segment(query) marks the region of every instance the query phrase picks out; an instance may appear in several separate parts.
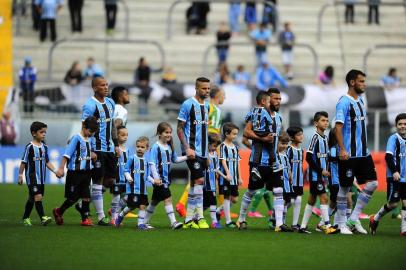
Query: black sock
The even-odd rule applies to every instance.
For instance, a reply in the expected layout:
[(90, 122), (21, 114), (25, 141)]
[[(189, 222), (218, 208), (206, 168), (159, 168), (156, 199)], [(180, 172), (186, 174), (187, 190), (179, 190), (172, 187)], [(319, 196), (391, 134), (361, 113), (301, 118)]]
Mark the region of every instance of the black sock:
[(81, 215), (82, 221), (84, 221), (88, 218), (90, 210), (89, 206), (90, 202), (88, 201), (82, 201), (82, 208)]
[(66, 199), (61, 206), (59, 212), (60, 210), (60, 214), (63, 215), (63, 213), (75, 203), (74, 201), (69, 201), (71, 200)]
[(30, 215), (32, 211), (34, 204), (34, 200), (32, 198), (28, 198), (30, 199), (27, 199), (27, 201), (25, 205), (25, 209), (23, 217), (23, 219), (29, 218)]
[(43, 207), (42, 202), (43, 201), (35, 201), (35, 207), (38, 214), (40, 218), (41, 220), (43, 216), (45, 216)]

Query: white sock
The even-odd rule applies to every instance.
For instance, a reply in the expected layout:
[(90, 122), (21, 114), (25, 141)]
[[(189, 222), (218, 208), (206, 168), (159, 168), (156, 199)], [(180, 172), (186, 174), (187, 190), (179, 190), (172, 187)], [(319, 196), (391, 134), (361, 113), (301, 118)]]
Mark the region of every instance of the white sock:
[(203, 185), (195, 185), (194, 187), (194, 191), (196, 206), (195, 210), (197, 215), (197, 219), (200, 220), (200, 219), (204, 219), (203, 210)]
[(283, 218), (283, 224), (287, 223), (286, 222), (286, 218), (287, 210), (288, 210), (286, 205), (284, 205)]
[(324, 224), (326, 227), (330, 227), (331, 226), (330, 224), (330, 220), (328, 211), (328, 207), (329, 209), (328, 205), (322, 204), (321, 203), (320, 208), (322, 216), (322, 221), (323, 219)]
[(347, 209), (347, 195), (349, 191), (350, 188), (348, 187), (344, 187), (340, 186), (339, 189), (337, 196), (337, 212), (338, 216), (337, 222), (340, 227), (341, 227), (345, 226), (347, 219), (346, 213)]
[(132, 210), (128, 207), (125, 207), (118, 215), (122, 216), (123, 217), (131, 211)]
[(170, 221), (170, 224), (173, 225), (176, 221), (176, 220), (173, 207), (172, 204), (168, 204), (170, 205), (165, 205), (165, 209), (167, 214)]
[(156, 205), (149, 204), (146, 210), (146, 212), (144, 220), (144, 224), (149, 224), (149, 221), (155, 210)]
[(93, 201), (96, 212), (99, 221), (105, 217), (103, 206), (103, 202), (102, 185), (94, 184), (92, 186), (91, 193), (92, 201)]
[(347, 208), (346, 211), (346, 219), (348, 220), (350, 218), (352, 211), (352, 209), (351, 208)]
[(331, 216), (332, 216), (332, 215), (334, 211), (334, 209), (330, 207), (330, 204), (328, 207), (328, 215)]
[(299, 219), (301, 208), (301, 202), (302, 198), (301, 196), (297, 196), (294, 200), (293, 218), (293, 225), (298, 225)]
[(222, 213), (220, 212), (224, 210), (224, 203), (218, 207), (217, 208), (216, 212), (219, 214)]
[(113, 197), (111, 203), (111, 207), (112, 219), (116, 219), (118, 214), (120, 211), (119, 205), (120, 201), (120, 194), (113, 194)]
[(238, 221), (240, 222), (244, 222), (246, 219), (247, 211), (250, 204), (252, 200), (252, 197), (255, 195), (256, 191), (254, 190), (250, 190), (248, 189), (244, 194), (242, 198), (242, 202), (241, 203), (239, 216)]
[(339, 223), (339, 215), (337, 210), (334, 215), (334, 226), (338, 225)]
[(392, 210), (387, 207), (387, 204), (385, 204), (385, 205), (381, 207), (377, 214), (374, 216), (374, 220), (377, 221), (378, 221), (385, 215)]
[(231, 204), (229, 199), (224, 199), (224, 205), (223, 203), (225, 217), (226, 221), (226, 224), (228, 224), (232, 222), (231, 218), (230, 209), (230, 204)]
[(306, 204), (303, 217), (301, 225), (301, 228), (305, 229), (306, 228), (311, 215), (312, 215), (312, 208), (314, 207), (308, 204)]
[(188, 195), (187, 206), (187, 208), (185, 222), (186, 223), (192, 220), (193, 220), (196, 206), (196, 204), (194, 192), (194, 188), (192, 187), (190, 187)]
[(401, 225), (401, 230), (402, 234), (404, 232), (406, 232), (406, 210), (403, 210), (402, 208), (401, 213), (401, 218), (402, 216)]
[(146, 212), (145, 210), (139, 210), (138, 213), (138, 226), (143, 225), (144, 223)]
[(378, 184), (376, 180), (375, 181), (371, 181), (366, 184), (363, 190), (359, 193), (356, 205), (350, 217), (350, 219), (354, 221), (358, 221), (359, 220), (359, 216), (362, 212), (363, 208), (367, 205), (372, 196), (373, 192), (377, 189)]
[(210, 215), (212, 223), (218, 223), (217, 218), (216, 207), (217, 209), (216, 205), (211, 205), (210, 208)]
[(275, 214), (276, 226), (277, 227), (281, 226), (283, 223), (283, 215), (284, 207), (283, 192), (283, 188), (279, 188), (281, 187), (277, 188), (273, 188), (273, 192), (274, 196), (273, 198)]

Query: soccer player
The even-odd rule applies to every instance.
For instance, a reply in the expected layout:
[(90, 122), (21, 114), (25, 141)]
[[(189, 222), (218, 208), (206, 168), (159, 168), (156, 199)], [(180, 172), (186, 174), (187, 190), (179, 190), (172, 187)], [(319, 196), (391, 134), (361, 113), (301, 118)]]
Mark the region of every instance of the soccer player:
[[(330, 171), (328, 190), (329, 188), (330, 198), (329, 215), (331, 215), (336, 208), (337, 204), (337, 195), (339, 190), (339, 186), (338, 163), (338, 147), (337, 140), (335, 136), (335, 128), (330, 130), (328, 139), (329, 153), (329, 173)], [(334, 217), (334, 225), (338, 225), (337, 221), (338, 217), (338, 214), (336, 210)]]
[[(336, 138), (340, 149), (339, 156), (339, 176), (340, 186), (337, 198), (337, 209), (339, 216), (339, 227), (342, 234), (350, 234), (352, 232), (367, 234), (367, 231), (363, 228), (359, 219), (359, 215), (367, 204), (371, 198), (378, 185), (376, 172), (374, 163), (367, 146), (366, 110), (363, 98), (361, 96), (365, 91), (365, 86), (366, 75), (362, 72), (358, 70), (350, 70), (346, 76), (346, 80), (348, 87), (347, 95), (342, 96), (339, 100), (336, 106)], [(354, 177), (356, 177), (358, 183), (365, 185), (357, 200), (355, 207), (347, 222), (346, 214), (347, 204), (346, 197), (353, 183)]]
[(47, 124), (36, 121), (30, 125), (30, 131), (33, 139), (30, 143), (26, 145), (19, 169), (18, 185), (22, 185), (23, 181), (23, 174), (25, 171), (25, 177), (29, 195), (25, 206), (25, 210), (23, 216), (23, 224), (26, 226), (32, 226), (30, 215), (34, 205), (39, 216), (41, 224), (45, 226), (51, 222), (52, 218), (45, 215), (42, 202), (44, 192), (46, 172), (46, 168), (55, 173), (55, 168), (49, 160), (48, 153), (48, 147), (43, 142), (45, 138), (47, 129)]
[(135, 154), (128, 158), (124, 174), (126, 179), (125, 188), (125, 200), (127, 204), (125, 208), (119, 213), (115, 223), (116, 228), (120, 226), (124, 218), (128, 213), (136, 208), (139, 208), (138, 217), (138, 229), (143, 230), (153, 229), (153, 227), (144, 223), (145, 216), (146, 214), (145, 209), (148, 204), (147, 182), (158, 186), (162, 183), (160, 179), (154, 180), (151, 176), (148, 161), (149, 156), (145, 153), (149, 150), (149, 139), (146, 137), (139, 137), (136, 142), (136, 154)]
[(236, 223), (231, 220), (230, 209), (232, 204), (237, 203), (239, 194), (238, 190), (238, 186), (242, 185), (243, 181), (242, 182), (239, 163), (241, 159), (238, 148), (234, 142), (238, 135), (239, 128), (235, 124), (228, 122), (223, 125), (223, 136), (224, 140), (220, 147), (220, 155), (219, 159), (221, 163), (221, 170), (226, 177), (223, 179), (224, 189), (224, 211), (226, 222), (225, 226), (228, 228), (235, 228), (237, 227)]
[(298, 222), (300, 214), (302, 198), (303, 194), (303, 162), (304, 152), (301, 147), (301, 143), (303, 143), (304, 136), (303, 135), (303, 129), (299, 127), (288, 127), (287, 132), (290, 137), (291, 143), (287, 150), (287, 154), (291, 169), (292, 175), (292, 180), (293, 192), (292, 196), (293, 210), (293, 215), (292, 230), (298, 231), (300, 227)]
[(109, 220), (105, 216), (103, 206), (103, 185), (108, 188), (114, 184), (114, 179), (116, 176), (116, 169), (117, 159), (120, 155), (120, 151), (117, 136), (117, 131), (113, 119), (115, 112), (115, 104), (113, 100), (107, 97), (108, 93), (108, 82), (102, 77), (97, 77), (92, 80), (92, 87), (94, 91), (94, 96), (87, 101), (83, 107), (82, 114), (82, 122), (88, 117), (91, 116), (95, 116), (99, 124), (99, 129), (91, 139), (92, 148), (97, 157), (93, 171), (92, 180), (91, 198), (95, 207), (98, 220), (97, 224), (101, 226), (110, 226)]
[[(211, 87), (210, 92), (209, 115), (209, 131), (208, 129), (209, 134), (216, 134), (220, 135), (221, 121), (221, 111), (219, 106), (223, 104), (225, 99), (225, 93), (223, 89), (215, 85)], [(185, 205), (187, 201), (189, 189), (190, 189), (189, 183), (185, 188), (185, 189), (179, 201), (176, 206), (176, 209), (180, 216), (185, 217), (186, 215), (186, 210)], [(219, 194), (219, 204), (222, 205), (224, 200), (224, 196)]]
[(125, 144), (127, 142), (128, 136), (128, 131), (126, 127), (122, 126), (117, 126), (117, 134), (120, 151), (121, 152), (120, 156), (117, 160), (117, 164), (115, 182), (111, 188), (110, 187), (110, 192), (113, 194), (111, 204), (111, 214), (112, 218), (110, 224), (115, 226), (115, 221), (121, 209), (124, 205), (122, 199), (126, 190), (126, 180), (125, 176), (126, 166), (128, 161), (130, 157), (128, 148), (127, 150)]
[[(63, 217), (64, 212), (73, 205), (80, 199), (82, 199), (81, 216), (81, 226), (92, 226), (93, 222), (89, 217), (90, 190), (91, 174), (91, 170), (93, 169), (92, 158), (92, 152), (90, 138), (98, 131), (99, 126), (95, 117), (91, 116), (83, 120), (81, 132), (73, 136), (69, 141), (67, 146), (58, 171), (56, 173), (58, 177), (63, 177), (65, 165), (68, 169), (67, 173), (65, 187), (65, 197), (66, 199), (60, 207), (53, 209), (53, 214), (57, 225), (63, 225), (64, 222)], [(93, 154), (93, 159), (97, 158)]]
[(388, 140), (387, 145), (385, 158), (387, 166), (387, 198), (388, 202), (381, 207), (379, 211), (375, 215), (371, 215), (369, 228), (372, 235), (376, 234), (377, 229), (380, 219), (386, 214), (396, 208), (400, 199), (402, 202), (402, 207), (401, 214), (402, 218), (401, 223), (401, 235), (406, 237), (406, 113), (402, 113), (397, 115), (395, 122), (397, 132), (391, 135)]
[[(177, 134), (181, 143), (182, 153), (188, 157), (187, 164), (191, 175), (187, 206), (187, 212), (183, 228), (210, 228), (203, 216), (203, 188), (205, 172), (207, 167), (208, 147), (208, 121), (209, 103), (205, 101), (208, 97), (210, 92), (210, 80), (204, 77), (198, 77), (195, 83), (195, 95), (182, 103), (178, 117)], [(193, 221), (195, 209), (200, 219), (197, 225)]]
[[(283, 194), (284, 201), (283, 222), (285, 225), (286, 221), (287, 210), (291, 207), (291, 199), (293, 195), (292, 179), (292, 175), (290, 163), (287, 154), (286, 156), (286, 152), (290, 140), (289, 135), (285, 132), (281, 132), (278, 142), (278, 147), (277, 145), (278, 151), (277, 160), (281, 165), (283, 169), (283, 180), (284, 184), (283, 189), (284, 189)], [(293, 230), (286, 225), (288, 231), (293, 232)]]
[[(152, 175), (154, 179), (160, 179), (162, 184), (160, 185), (154, 185), (151, 203), (147, 208), (147, 212), (144, 221), (147, 227), (149, 227), (149, 220), (154, 212), (157, 205), (162, 201), (164, 201), (165, 209), (171, 225), (174, 230), (182, 228), (183, 224), (176, 221), (172, 201), (171, 191), (170, 191), (169, 187), (171, 183), (170, 175), (170, 167), (171, 163), (178, 163), (186, 161), (187, 157), (185, 156), (178, 157), (174, 149), (172, 135), (172, 127), (166, 122), (158, 123), (156, 135), (158, 136), (158, 140), (151, 149), (149, 162)], [(203, 213), (203, 201), (201, 201), (201, 208)], [(203, 216), (202, 212), (199, 217)]]
[(127, 122), (127, 117), (128, 113), (126, 107), (125, 109), (125, 105), (129, 104), (130, 100), (128, 91), (129, 90), (122, 86), (117, 86), (112, 89), (111, 96), (115, 104), (115, 110), (113, 118), (114, 118), (114, 123), (116, 127), (122, 126), (126, 126)]
[(316, 132), (313, 136), (307, 149), (306, 160), (309, 165), (309, 176), (310, 192), (304, 213), (299, 233), (312, 233), (307, 230), (307, 225), (311, 215), (312, 215), (312, 209), (316, 202), (318, 196), (320, 200), (320, 209), (322, 213), (322, 217), (324, 224), (320, 229), (327, 234), (333, 234), (337, 232), (335, 228), (331, 226), (328, 211), (328, 200), (326, 192), (326, 183), (330, 173), (328, 170), (328, 141), (327, 137), (324, 133), (329, 124), (328, 113), (323, 111), (315, 113), (313, 120), (316, 128)]

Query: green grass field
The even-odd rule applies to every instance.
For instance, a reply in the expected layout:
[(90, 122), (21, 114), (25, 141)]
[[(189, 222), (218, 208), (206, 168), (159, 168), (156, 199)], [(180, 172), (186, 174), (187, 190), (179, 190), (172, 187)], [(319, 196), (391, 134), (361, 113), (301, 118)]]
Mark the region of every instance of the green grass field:
[[(152, 231), (139, 231), (135, 229), (136, 219), (125, 219), (123, 227), (119, 229), (108, 227), (79, 227), (79, 218), (75, 209), (69, 209), (64, 216), (66, 225), (58, 226), (53, 223), (46, 227), (36, 225), (40, 222), (34, 209), (31, 216), (35, 225), (31, 227), (25, 227), (20, 223), (27, 194), (27, 188), (14, 185), (0, 185), (0, 253), (1, 269), (85, 269), (89, 267), (93, 269), (246, 269), (322, 269), (402, 269), (404, 264), (402, 257), (406, 247), (406, 238), (399, 236), (400, 221), (387, 216), (382, 220), (376, 237), (357, 235), (350, 236), (340, 235), (326, 235), (315, 232), (309, 236), (296, 233), (277, 233), (266, 229), (266, 219), (248, 219), (249, 230), (243, 231), (229, 229), (213, 230), (171, 230), (163, 206), (159, 206), (150, 223), (157, 228)], [(63, 199), (63, 186), (51, 186), (47, 185), (44, 203), (46, 214), (51, 215), (52, 208), (60, 205)], [(375, 212), (385, 199), (385, 193), (377, 193), (364, 212), (369, 213)], [(179, 198), (183, 186), (173, 185), (172, 190), (175, 199)], [(309, 228), (314, 228), (317, 220), (313, 215)], [(238, 213), (239, 206), (235, 205), (232, 210)], [(288, 224), (291, 224), (291, 213), (288, 214)], [(265, 207), (262, 203), (260, 210), (265, 213)], [(367, 221), (363, 221), (363, 225), (367, 226)], [(111, 199), (107, 196), (106, 203)]]

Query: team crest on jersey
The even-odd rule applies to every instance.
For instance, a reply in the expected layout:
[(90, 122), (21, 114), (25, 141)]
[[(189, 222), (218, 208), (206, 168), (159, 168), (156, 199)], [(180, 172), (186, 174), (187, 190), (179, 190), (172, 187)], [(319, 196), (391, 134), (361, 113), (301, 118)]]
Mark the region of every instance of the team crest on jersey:
[(319, 183), (317, 186), (317, 188), (319, 191), (323, 190), (323, 184)]
[(138, 197), (136, 196), (134, 196), (133, 201), (133, 202), (137, 202), (138, 201)]
[(346, 177), (350, 178), (351, 177), (353, 176), (353, 172), (352, 169), (348, 169), (346, 172)]
[(37, 192), (38, 191), (38, 187), (36, 186), (33, 187), (33, 192)]
[(199, 162), (194, 162), (194, 164), (193, 165), (196, 170), (200, 169), (200, 165)]
[(399, 196), (398, 192), (394, 192), (393, 196), (394, 198), (398, 198)]
[(100, 168), (101, 166), (101, 162), (99, 161), (98, 160), (95, 164), (96, 169), (97, 168)]
[(71, 186), (70, 189), (71, 192), (74, 192), (74, 188), (75, 190), (74, 186)]

